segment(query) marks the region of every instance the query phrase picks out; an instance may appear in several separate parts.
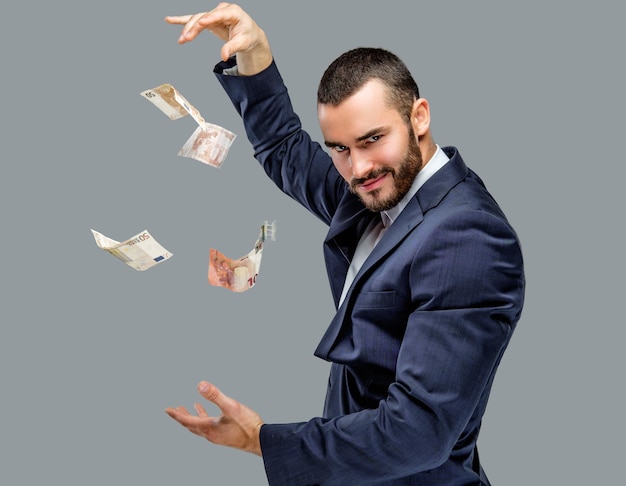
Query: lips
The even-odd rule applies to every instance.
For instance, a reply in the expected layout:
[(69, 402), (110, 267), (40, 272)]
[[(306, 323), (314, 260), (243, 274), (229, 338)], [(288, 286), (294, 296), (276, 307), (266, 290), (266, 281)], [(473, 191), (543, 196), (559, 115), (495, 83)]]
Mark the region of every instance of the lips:
[(358, 186), (362, 189), (367, 192), (374, 190), (378, 188), (383, 184), (384, 180), (389, 173), (385, 173), (373, 179), (369, 179), (363, 183)]

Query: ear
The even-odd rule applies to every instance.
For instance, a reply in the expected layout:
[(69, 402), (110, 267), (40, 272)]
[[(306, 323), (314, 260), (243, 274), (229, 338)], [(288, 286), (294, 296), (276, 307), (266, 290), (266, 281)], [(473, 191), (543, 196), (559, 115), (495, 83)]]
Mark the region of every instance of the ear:
[(416, 136), (421, 137), (429, 131), (430, 123), (430, 113), (429, 104), (427, 100), (423, 98), (419, 98), (414, 101), (411, 116), (411, 123)]

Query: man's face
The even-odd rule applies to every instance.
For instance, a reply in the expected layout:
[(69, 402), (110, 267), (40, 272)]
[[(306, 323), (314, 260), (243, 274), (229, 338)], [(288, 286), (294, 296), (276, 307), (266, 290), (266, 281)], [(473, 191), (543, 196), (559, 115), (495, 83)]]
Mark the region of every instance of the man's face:
[(341, 175), (349, 184), (352, 191), (358, 195), (368, 209), (377, 212), (389, 209), (396, 205), (409, 190), (423, 163), (420, 151), (412, 128), (397, 110), (387, 104), (386, 88), (380, 81), (372, 80), (367, 83), (358, 91), (338, 105), (318, 105), (318, 114), (321, 130), (335, 166)]

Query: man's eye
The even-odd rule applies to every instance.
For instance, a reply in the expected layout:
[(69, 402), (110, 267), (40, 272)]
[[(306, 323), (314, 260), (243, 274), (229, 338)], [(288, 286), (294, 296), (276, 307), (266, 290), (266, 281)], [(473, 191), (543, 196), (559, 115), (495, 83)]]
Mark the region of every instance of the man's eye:
[(345, 146), (337, 145), (339, 146), (334, 146), (333, 148), (336, 152), (340, 153), (345, 151), (346, 149), (347, 151), (347, 147)]
[(373, 136), (368, 138), (367, 141), (370, 142), (375, 142), (381, 138), (383, 136), (381, 135), (375, 135)]

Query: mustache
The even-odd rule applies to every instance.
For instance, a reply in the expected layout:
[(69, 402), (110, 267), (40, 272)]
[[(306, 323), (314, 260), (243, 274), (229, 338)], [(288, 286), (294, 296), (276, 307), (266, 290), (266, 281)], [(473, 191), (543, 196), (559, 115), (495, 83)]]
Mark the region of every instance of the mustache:
[(395, 176), (395, 170), (387, 167), (383, 167), (385, 168), (380, 168), (372, 171), (365, 176), (361, 178), (353, 178), (350, 182), (350, 186), (354, 191), (360, 185), (368, 181), (379, 177), (385, 174), (389, 173), (393, 176)]

